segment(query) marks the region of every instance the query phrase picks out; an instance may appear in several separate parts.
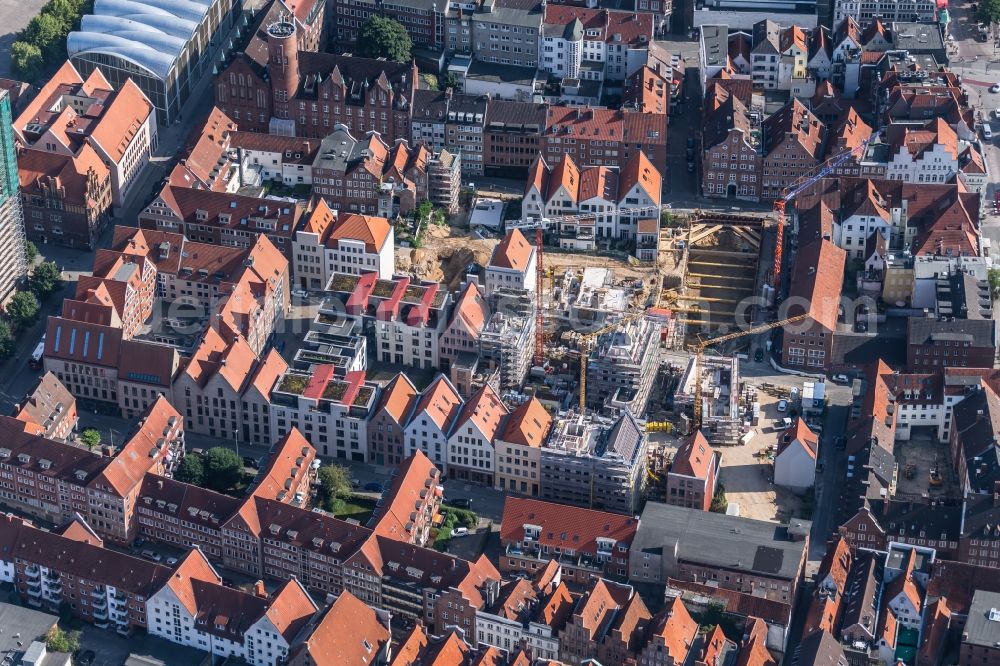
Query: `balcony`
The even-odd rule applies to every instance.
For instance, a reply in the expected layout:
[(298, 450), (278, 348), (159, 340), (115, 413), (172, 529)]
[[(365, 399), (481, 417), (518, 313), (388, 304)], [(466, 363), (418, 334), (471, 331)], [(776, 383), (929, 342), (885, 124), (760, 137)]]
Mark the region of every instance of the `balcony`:
[(27, 593), (30, 597), (37, 598), (41, 596), (42, 592), (41, 587), (37, 585), (29, 585), (27, 589)]
[(93, 612), (93, 617), (95, 621), (106, 620), (108, 619), (108, 614), (106, 606), (103, 608), (99, 608), (95, 606)]
[(102, 598), (94, 600), (93, 605), (94, 609), (102, 609), (106, 610), (108, 607), (107, 599)]
[(107, 589), (103, 586), (97, 586), (91, 591), (91, 595), (96, 599), (105, 599), (107, 594)]

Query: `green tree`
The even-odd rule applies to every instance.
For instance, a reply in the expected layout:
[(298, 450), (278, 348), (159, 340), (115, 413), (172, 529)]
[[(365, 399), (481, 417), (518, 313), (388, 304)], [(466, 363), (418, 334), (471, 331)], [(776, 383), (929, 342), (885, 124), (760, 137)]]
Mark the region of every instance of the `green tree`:
[(187, 454), (180, 462), (174, 472), (174, 478), (179, 481), (199, 486), (203, 485), (204, 479), (204, 467), (200, 456), (192, 454)]
[(12, 44), (10, 53), (12, 70), (18, 79), (29, 82), (35, 82), (45, 74), (45, 63), (42, 51), (39, 47), (26, 41), (17, 40)]
[(375, 58), (383, 57), (396, 62), (408, 62), (411, 58), (412, 41), (404, 26), (394, 19), (373, 15), (363, 24), (359, 34), (357, 54), (362, 57)]
[(44, 51), (49, 47), (56, 45), (68, 32), (68, 23), (52, 13), (44, 12), (34, 17), (23, 32), (23, 39), (37, 46)]
[(101, 444), (102, 438), (100, 433), (98, 430), (91, 428), (86, 428), (81, 434), (79, 440), (86, 446), (88, 450), (92, 450)]
[(439, 89), (446, 90), (450, 88), (457, 90), (461, 87), (460, 82), (457, 76), (449, 72), (438, 78)]
[(717, 487), (710, 506), (710, 511), (717, 513), (725, 513), (728, 507), (728, 501), (725, 494), (725, 488), (720, 482)]
[(61, 272), (57, 264), (51, 261), (47, 261), (42, 263), (35, 267), (30, 281), (31, 288), (38, 298), (43, 300), (61, 287), (62, 283)]
[(349, 471), (346, 467), (338, 465), (328, 465), (320, 468), (317, 473), (319, 487), (317, 497), (321, 508), (333, 512), (336, 506), (336, 501), (351, 494), (352, 488)]
[(38, 256), (39, 253), (36, 245), (32, 241), (27, 241), (25, 247), (25, 252), (27, 261), (29, 265), (32, 265)]
[(991, 268), (988, 273), (988, 279), (991, 292), (994, 299), (1000, 297), (1000, 268)]
[(239, 483), (243, 475), (243, 463), (239, 456), (232, 450), (222, 447), (213, 447), (206, 452), (204, 463), (204, 480), (207, 487), (221, 492), (231, 489)]
[(0, 359), (6, 359), (13, 355), (15, 349), (14, 344), (15, 340), (9, 324), (5, 321), (0, 320)]
[(32, 292), (26, 291), (22, 291), (15, 294), (6, 307), (6, 312), (9, 319), (15, 328), (21, 330), (33, 323), (37, 320), (39, 312), (39, 303), (37, 298)]
[(1000, 0), (980, 0), (978, 8), (977, 16), (980, 22), (988, 24), (1000, 21)]
[(66, 632), (56, 625), (49, 630), (46, 635), (46, 647), (49, 651), (73, 654), (77, 652), (80, 648), (80, 632), (76, 631)]

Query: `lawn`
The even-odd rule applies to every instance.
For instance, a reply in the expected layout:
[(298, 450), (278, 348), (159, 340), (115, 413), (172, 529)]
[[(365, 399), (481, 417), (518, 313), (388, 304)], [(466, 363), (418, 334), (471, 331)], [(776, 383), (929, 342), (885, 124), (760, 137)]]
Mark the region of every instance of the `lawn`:
[(364, 496), (351, 495), (345, 500), (338, 500), (338, 505), (333, 513), (338, 518), (346, 520), (351, 519), (357, 520), (360, 524), (365, 525), (374, 511), (376, 500), (372, 498), (362, 497)]

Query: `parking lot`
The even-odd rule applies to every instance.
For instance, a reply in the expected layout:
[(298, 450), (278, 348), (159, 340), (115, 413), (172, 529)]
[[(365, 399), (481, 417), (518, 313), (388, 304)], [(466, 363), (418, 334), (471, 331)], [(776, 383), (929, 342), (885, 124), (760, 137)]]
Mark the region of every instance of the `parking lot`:
[(801, 515), (803, 499), (794, 493), (773, 484), (773, 452), (776, 448), (781, 429), (775, 427), (775, 422), (790, 415), (788, 411), (778, 412), (778, 399), (759, 390), (758, 394), (761, 410), (759, 425), (753, 428), (754, 435), (745, 445), (733, 447), (722, 447), (718, 449), (722, 455), (722, 467), (720, 479), (725, 488), (729, 504), (738, 504), (741, 516), (761, 520), (784, 521), (793, 516)]

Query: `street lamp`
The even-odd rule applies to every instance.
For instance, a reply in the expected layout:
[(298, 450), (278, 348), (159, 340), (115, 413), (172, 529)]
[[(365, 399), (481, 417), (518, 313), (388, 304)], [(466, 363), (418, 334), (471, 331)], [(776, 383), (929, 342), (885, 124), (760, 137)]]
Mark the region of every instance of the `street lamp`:
[(238, 428), (233, 430), (233, 432), (235, 436), (235, 450), (238, 457), (239, 455), (239, 430)]

